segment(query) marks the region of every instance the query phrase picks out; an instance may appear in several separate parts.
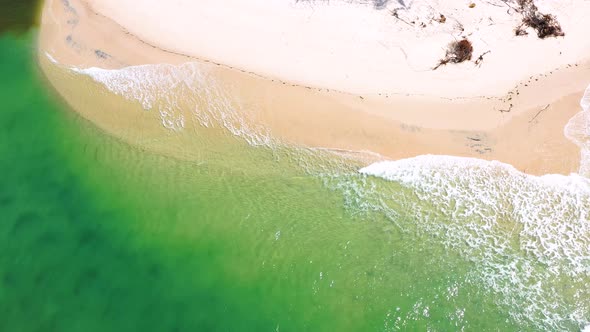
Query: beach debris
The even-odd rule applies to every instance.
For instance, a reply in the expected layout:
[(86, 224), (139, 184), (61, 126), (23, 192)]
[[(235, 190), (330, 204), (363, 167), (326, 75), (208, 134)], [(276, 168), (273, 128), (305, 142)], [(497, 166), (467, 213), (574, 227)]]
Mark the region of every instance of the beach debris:
[(404, 19), (400, 17), (398, 10), (399, 9), (395, 9), (391, 11), (391, 15), (395, 18), (404, 23), (410, 26), (413, 26), (415, 22), (412, 22), (410, 23)]
[(445, 15), (442, 14), (441, 13), (439, 18), (435, 18), (434, 21), (435, 21), (442, 24), (443, 23), (445, 23), (447, 19)]
[(542, 39), (549, 37), (561, 37), (565, 35), (559, 23), (554, 15), (541, 13), (533, 0), (516, 0), (519, 7), (518, 10), (523, 16), (522, 23), (515, 30), (515, 35), (518, 36), (528, 35), (527, 28), (532, 28), (537, 32), (537, 36)]
[(538, 111), (535, 115), (529, 122), (530, 123), (531, 123), (537, 119), (541, 113), (547, 110), (550, 106), (550, 104), (547, 104), (545, 107)]
[(444, 58), (439, 61), (439, 64), (434, 67), (433, 70), (437, 69), (441, 66), (451, 63), (457, 64), (462, 62), (471, 60), (473, 52), (473, 45), (468, 39), (464, 38), (464, 39), (458, 41), (454, 41), (449, 44)]
[(498, 111), (501, 113), (510, 113), (512, 110), (514, 106), (514, 104), (512, 103), (510, 103), (508, 108), (506, 109), (499, 109)]
[(486, 54), (491, 53), (490, 49), (482, 54), (476, 59), (475, 64), (477, 67), (481, 67), (482, 63), (483, 63), (484, 57)]
[(98, 49), (94, 51), (96, 56), (101, 59), (107, 59), (111, 57), (109, 54), (101, 50), (98, 50)]
[(487, 154), (492, 152), (493, 150), (490, 144), (489, 139), (486, 134), (474, 133), (471, 135), (466, 137), (466, 146), (470, 148), (473, 151), (481, 155)]

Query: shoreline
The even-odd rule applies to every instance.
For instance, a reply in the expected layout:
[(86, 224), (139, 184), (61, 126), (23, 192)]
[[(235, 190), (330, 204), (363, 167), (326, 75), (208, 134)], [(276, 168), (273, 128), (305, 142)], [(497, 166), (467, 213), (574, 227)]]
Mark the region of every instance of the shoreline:
[[(387, 159), (400, 159), (425, 154), (440, 154), (470, 157), (506, 162), (527, 173), (536, 174), (556, 173), (567, 174), (578, 171), (580, 156), (579, 148), (563, 136), (563, 130), (570, 118), (580, 111), (579, 101), (590, 77), (590, 63), (570, 67), (552, 74), (518, 83), (522, 88), (503, 97), (456, 98), (398, 95), (392, 96), (358, 95), (322, 88), (293, 84), (196, 58), (168, 52), (141, 40), (107, 17), (93, 11), (87, 1), (71, 0), (66, 7), (63, 2), (47, 1), (43, 13), (40, 41), (40, 57), (46, 52), (60, 63), (71, 67), (116, 69), (139, 65), (167, 63), (177, 65), (188, 62), (195, 62), (212, 77), (226, 96), (232, 96), (231, 104), (245, 116), (268, 130), (272, 136), (290, 143), (318, 148), (324, 147), (357, 151), (371, 151), (382, 155)], [(110, 132), (108, 123), (101, 123), (97, 114), (86, 113), (89, 119)], [(509, 112), (499, 112), (500, 107), (508, 107), (515, 104)], [(61, 95), (76, 109), (68, 95)]]
[[(414, 0), (404, 5), (388, 2), (380, 10), (358, 1), (307, 2), (254, 0), (250, 1), (228, 0), (222, 4), (217, 1), (209, 0), (164, 5), (155, 0), (145, 0), (139, 8), (129, 1), (101, 0), (85, 0), (91, 10), (111, 19), (131, 34), (160, 49), (208, 60), (272, 79), (318, 88), (327, 88), (356, 95), (373, 96), (392, 94), (454, 98), (471, 98), (479, 96), (503, 97), (517, 87), (517, 83), (539, 78), (534, 76), (590, 61), (590, 46), (582, 23), (590, 9), (590, 4), (582, 0), (571, 0), (566, 4), (543, 0), (534, 0), (541, 12), (555, 14), (566, 33), (565, 37), (541, 39), (531, 30), (524, 36), (516, 36), (514, 30), (522, 22), (522, 15), (507, 1), (477, 1), (472, 9), (462, 0)], [(444, 56), (448, 42), (467, 37), (473, 44), (472, 61), (433, 69)], [(479, 64), (475, 63), (478, 57), (486, 53)], [(445, 15), (441, 23), (435, 14)]]

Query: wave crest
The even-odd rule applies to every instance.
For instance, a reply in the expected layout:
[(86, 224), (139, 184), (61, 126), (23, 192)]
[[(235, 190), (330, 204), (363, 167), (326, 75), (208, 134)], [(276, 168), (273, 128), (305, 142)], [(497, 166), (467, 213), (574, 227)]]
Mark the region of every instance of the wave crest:
[(568, 123), (564, 129), (564, 133), (566, 137), (580, 147), (581, 153), (580, 168), (579, 173), (584, 176), (590, 177), (590, 86), (588, 86), (581, 100), (580, 104), (582, 111), (574, 116)]
[(529, 322), (542, 329), (566, 329), (573, 321), (578, 327), (589, 318), (584, 316), (590, 311), (590, 291), (586, 286), (590, 279), (590, 180), (574, 174), (569, 176), (549, 175), (539, 177), (524, 174), (507, 164), (470, 158), (428, 155), (409, 159), (376, 163), (360, 170), (362, 174), (378, 177), (394, 182), (410, 190), (418, 199), (411, 200), (396, 195), (382, 198), (386, 206), (396, 202), (405, 202), (405, 209), (412, 213), (417, 227), (433, 236), (448, 248), (458, 252), (477, 265), (474, 277), (495, 293), (500, 295), (498, 303), (512, 309), (518, 302), (519, 310), (511, 310), (512, 317), (519, 322)]
[(266, 129), (249, 121), (235, 96), (229, 96), (220, 86), (213, 76), (203, 69), (199, 63), (191, 62), (180, 65), (157, 64), (133, 66), (112, 70), (93, 67), (84, 69), (70, 68), (75, 72), (89, 76), (95, 81), (104, 85), (109, 91), (133, 101), (139, 102), (145, 110), (156, 110), (160, 115), (163, 126), (174, 131), (180, 131), (184, 129), (187, 121), (184, 114), (192, 114), (194, 118), (201, 126), (209, 128), (216, 127), (226, 128), (232, 135), (245, 139), (249, 144), (256, 146), (262, 145), (271, 146), (271, 138)]

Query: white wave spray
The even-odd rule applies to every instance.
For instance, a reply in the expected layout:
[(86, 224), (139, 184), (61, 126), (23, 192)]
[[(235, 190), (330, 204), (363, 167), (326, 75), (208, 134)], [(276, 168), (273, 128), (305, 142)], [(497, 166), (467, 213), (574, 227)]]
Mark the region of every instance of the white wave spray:
[(372, 201), (383, 210), (400, 210), (390, 206), (401, 203), (414, 216), (415, 226), (441, 240), (446, 247), (457, 251), (467, 259), (477, 263), (473, 276), (498, 296), (497, 304), (517, 310), (509, 310), (514, 320), (541, 330), (570, 330), (574, 325), (581, 329), (590, 321), (590, 290), (587, 286), (590, 282), (590, 180), (583, 176), (590, 176), (590, 85), (581, 101), (582, 111), (572, 118), (564, 129), (564, 134), (581, 148), (581, 164), (579, 173), (568, 176), (555, 175), (535, 176), (527, 175), (506, 164), (475, 159), (446, 156), (421, 156), (405, 160), (378, 162), (362, 169), (360, 173), (388, 180), (408, 189), (417, 196), (416, 201), (399, 194), (380, 195), (373, 189), (367, 191), (366, 197), (373, 196)]
[(590, 85), (586, 90), (580, 104), (582, 108), (581, 112), (577, 114), (569, 121), (564, 130), (565, 136), (581, 148), (581, 157), (579, 174), (590, 177)]
[(145, 110), (154, 110), (159, 113), (163, 126), (174, 131), (180, 131), (185, 128), (187, 119), (183, 115), (183, 108), (192, 110), (192, 114), (199, 124), (205, 127), (210, 128), (218, 126), (226, 129), (232, 134), (246, 140), (252, 146), (271, 146), (270, 136), (266, 129), (248, 120), (235, 96), (228, 96), (215, 79), (197, 63), (185, 63), (181, 65), (159, 64), (133, 66), (112, 70), (92, 67), (84, 69), (70, 68), (75, 72), (85, 75), (102, 84), (110, 91), (129, 100), (139, 102)]
[(577, 175), (565, 176), (558, 175), (534, 176), (523, 174), (507, 164), (476, 159), (444, 156), (421, 156), (415, 158), (391, 162), (379, 162), (362, 169), (361, 173), (387, 179), (408, 189), (419, 198), (412, 200), (399, 194), (379, 198), (386, 210), (392, 204), (404, 202), (404, 208), (414, 215), (415, 226), (438, 239), (448, 248), (458, 252), (477, 266), (473, 273), (474, 278), (484, 283), (486, 287), (498, 295), (498, 304), (515, 310), (510, 311), (511, 317), (521, 324), (533, 324), (537, 330), (564, 330), (573, 323), (579, 326), (588, 322), (590, 309), (590, 291), (586, 285), (590, 280), (590, 180)]
[[(362, 174), (380, 177), (400, 185), (407, 190), (384, 191), (381, 184), (368, 178), (352, 175), (344, 157), (343, 162), (316, 157), (317, 151), (304, 150), (298, 163), (311, 174), (322, 177), (329, 186), (344, 193), (347, 206), (354, 206), (358, 211), (382, 213), (401, 228), (414, 227), (428, 234), (448, 248), (459, 253), (476, 266), (468, 278), (476, 280), (495, 294), (499, 305), (506, 307), (516, 322), (544, 330), (564, 330), (576, 325), (580, 328), (590, 321), (590, 289), (586, 286), (590, 281), (590, 181), (578, 175), (548, 175), (540, 177), (525, 175), (509, 165), (475, 159), (443, 156), (424, 156), (400, 161), (375, 163), (361, 170)], [(136, 66), (115, 70), (93, 68), (73, 70), (90, 77), (114, 93), (140, 103), (144, 109), (158, 111), (165, 127), (178, 132), (187, 125), (181, 107), (188, 107), (199, 124), (208, 128), (218, 126), (256, 146), (271, 146), (273, 141), (265, 129), (247, 120), (235, 99), (220, 88), (215, 79), (194, 62), (176, 66), (163, 64)], [(582, 158), (580, 174), (590, 176), (590, 86), (581, 103), (583, 111), (570, 120), (565, 129), (566, 136), (580, 146)], [(411, 214), (413, 225), (403, 224), (399, 219), (400, 209)]]

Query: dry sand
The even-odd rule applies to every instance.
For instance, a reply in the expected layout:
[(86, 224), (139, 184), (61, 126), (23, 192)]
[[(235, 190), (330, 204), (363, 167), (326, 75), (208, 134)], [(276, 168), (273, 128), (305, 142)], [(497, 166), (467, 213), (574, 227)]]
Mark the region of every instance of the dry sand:
[[(146, 64), (193, 62), (208, 72), (225, 94), (232, 97), (232, 107), (267, 129), (272, 136), (291, 143), (314, 147), (376, 152), (387, 158), (395, 159), (431, 153), (475, 157), (506, 162), (528, 173), (536, 174), (576, 172), (579, 165), (579, 149), (564, 137), (563, 130), (569, 119), (580, 110), (579, 100), (590, 79), (590, 42), (584, 36), (583, 16), (590, 11), (590, 3), (582, 1), (545, 1), (539, 8), (556, 11), (566, 33), (566, 37), (541, 40), (532, 35), (517, 38), (512, 31), (518, 20), (490, 2), (478, 1), (474, 9), (467, 7), (464, 1), (431, 2), (427, 9), (422, 1), (414, 0), (415, 10), (403, 13), (429, 22), (425, 29), (416, 24), (409, 26), (385, 12), (355, 5), (288, 4), (287, 0), (249, 6), (233, 0), (223, 6), (212, 1), (166, 3), (154, 1), (69, 0), (47, 0), (44, 6), (40, 39), (41, 64), (50, 79), (69, 104), (103, 129), (120, 136), (135, 130), (145, 136), (148, 126), (158, 133), (157, 122), (139, 127), (133, 116), (146, 117), (139, 111), (126, 111), (126, 118), (104, 114), (113, 111), (104, 101), (92, 102), (95, 92), (66, 87), (76, 83), (72, 76), (56, 75), (45, 55), (64, 66), (82, 68), (96, 67), (114, 69)], [(434, 72), (430, 67), (442, 56), (447, 42), (464, 34), (473, 39), (476, 55), (485, 46), (492, 49), (479, 68), (473, 62), (444, 66)], [(443, 10), (448, 22), (463, 22), (464, 32), (457, 32), (457, 23), (445, 25), (427, 20)], [(351, 20), (342, 28), (344, 19)]]

